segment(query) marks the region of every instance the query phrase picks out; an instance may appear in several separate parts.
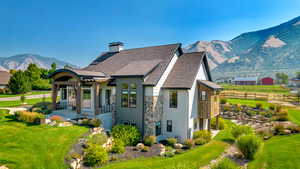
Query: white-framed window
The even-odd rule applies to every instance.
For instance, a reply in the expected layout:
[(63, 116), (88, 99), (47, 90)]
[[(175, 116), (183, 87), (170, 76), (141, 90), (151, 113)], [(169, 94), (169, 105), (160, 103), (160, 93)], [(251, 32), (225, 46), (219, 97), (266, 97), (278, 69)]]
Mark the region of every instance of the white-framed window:
[(155, 130), (156, 136), (162, 135), (161, 134), (161, 121), (159, 121), (155, 123)]
[(201, 91), (200, 95), (201, 93), (201, 100), (203, 101), (207, 100), (207, 92), (205, 91)]
[(130, 84), (129, 101), (129, 107), (132, 108), (136, 108), (137, 96), (137, 85), (135, 83), (131, 83), (133, 84)]
[(127, 108), (129, 105), (128, 106), (129, 98), (129, 89), (128, 84), (124, 83), (122, 84), (121, 95), (121, 107)]
[(178, 95), (177, 91), (169, 91), (169, 107), (172, 108), (177, 108), (178, 102)]

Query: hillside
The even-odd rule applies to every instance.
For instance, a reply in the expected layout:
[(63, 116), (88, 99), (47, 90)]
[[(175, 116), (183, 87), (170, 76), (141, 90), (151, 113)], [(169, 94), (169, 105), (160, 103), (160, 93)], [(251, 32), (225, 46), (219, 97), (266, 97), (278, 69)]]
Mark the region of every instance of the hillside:
[(245, 33), (229, 41), (213, 41), (209, 42), (199, 41), (191, 45), (187, 46), (185, 51), (189, 52), (206, 50), (210, 61), (210, 65), (213, 70), (213, 74), (215, 78), (224, 76), (224, 72), (228, 76), (273, 76), (277, 72), (285, 72), (292, 76), (296, 71), (300, 71), (300, 16), (287, 22), (271, 28), (252, 32)]
[(39, 55), (33, 54), (18, 54), (20, 55), (16, 55), (9, 57), (0, 57), (0, 70), (2, 69), (6, 70), (13, 69), (19, 69), (23, 70), (27, 68), (27, 67), (30, 63), (34, 63), (38, 65), (39, 67), (44, 68), (48, 68), (48, 70), (53, 62), (55, 62), (56, 63), (58, 68), (61, 68), (65, 66), (65, 65), (69, 65), (73, 67), (77, 67), (73, 65), (63, 61), (61, 61), (57, 59), (49, 57), (44, 57)]

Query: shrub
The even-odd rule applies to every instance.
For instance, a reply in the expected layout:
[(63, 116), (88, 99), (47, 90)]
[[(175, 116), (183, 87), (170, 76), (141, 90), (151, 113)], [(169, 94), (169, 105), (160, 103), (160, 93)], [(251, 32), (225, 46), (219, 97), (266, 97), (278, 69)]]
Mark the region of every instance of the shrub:
[(188, 139), (184, 141), (184, 146), (185, 144), (186, 148), (190, 149), (191, 148), (195, 145), (194, 140), (190, 139)]
[(19, 94), (29, 92), (31, 89), (31, 83), (29, 78), (23, 71), (19, 70), (12, 75), (9, 81), (8, 88), (9, 86), (10, 91), (14, 94)]
[(274, 104), (270, 104), (269, 107), (269, 109), (274, 111), (276, 106)]
[(256, 103), (256, 107), (254, 108), (258, 109), (261, 109), (262, 107), (262, 103)]
[(253, 134), (248, 134), (250, 135), (246, 135), (240, 136), (237, 140), (237, 146), (243, 155), (246, 159), (253, 160), (255, 156), (255, 155), (259, 150), (261, 147), (262, 143), (261, 139)]
[(39, 113), (33, 112), (23, 111), (19, 111), (21, 112), (16, 112), (15, 115), (17, 120), (20, 121), (29, 123), (33, 123), (38, 124), (40, 121), (40, 119), (44, 118), (44, 115), (43, 115)]
[(230, 111), (231, 110), (231, 106), (229, 105), (224, 105), (223, 110), (225, 112)]
[(97, 145), (93, 144), (89, 144), (87, 148), (83, 151), (85, 152), (84, 159), (85, 163), (89, 165), (90, 166), (99, 166), (105, 164), (108, 160), (108, 154), (102, 146)]
[(278, 105), (277, 105), (275, 110), (277, 113), (282, 111), (283, 107)]
[(107, 137), (105, 133), (98, 133), (100, 134), (95, 134), (89, 137), (87, 142), (90, 144), (94, 144), (101, 145), (105, 144), (107, 141)]
[(234, 108), (235, 113), (236, 112), (240, 112), (242, 109), (241, 105), (240, 104), (236, 104)]
[(50, 117), (50, 120), (58, 122), (60, 122), (64, 121), (63, 117), (62, 117), (58, 115), (53, 115), (55, 116)]
[(168, 151), (164, 153), (165, 157), (172, 157), (176, 154), (172, 151)]
[(256, 133), (263, 138), (265, 140), (266, 140), (272, 137), (273, 135), (272, 131), (268, 130), (261, 130)]
[(148, 146), (144, 146), (141, 150), (143, 152), (148, 152), (150, 148)]
[(119, 139), (115, 140), (114, 139), (113, 147), (112, 145), (111, 152), (121, 154), (125, 152), (125, 147), (123, 142), (121, 141), (123, 140), (117, 140)]
[(195, 139), (195, 145), (202, 145), (207, 143), (207, 140), (206, 140), (202, 138), (199, 138)]
[(70, 157), (73, 159), (81, 159), (81, 155), (75, 152), (71, 154), (70, 153)]
[(118, 159), (119, 158), (115, 156), (111, 156), (110, 159), (110, 161), (117, 161)]
[(176, 149), (175, 152), (175, 154), (180, 154), (184, 153), (184, 150), (180, 149)]
[(274, 117), (273, 115), (273, 120), (278, 121), (287, 121), (288, 119), (288, 112), (285, 110), (281, 110), (280, 112), (276, 112), (275, 115)]
[(238, 169), (239, 167), (231, 160), (227, 158), (224, 158), (224, 159), (220, 161), (214, 165), (213, 164), (212, 169)]
[(167, 142), (168, 145), (173, 147), (175, 143), (176, 144), (177, 143), (177, 139), (175, 138), (169, 138), (168, 137)]
[(300, 127), (294, 125), (290, 125), (286, 127), (288, 128), (286, 129), (288, 129), (293, 133), (299, 133), (300, 131)]
[(227, 99), (223, 98), (220, 100), (220, 104), (224, 104), (223, 105), (227, 103)]
[(125, 145), (136, 145), (140, 138), (140, 134), (137, 128), (133, 126), (125, 125), (117, 125), (113, 127), (112, 131), (112, 135), (114, 139), (118, 139), (122, 140)]
[(21, 103), (24, 104), (26, 99), (25, 95), (22, 95), (20, 98)]
[(198, 130), (200, 131), (195, 131), (193, 134), (193, 139), (201, 139), (205, 140), (206, 143), (210, 141), (212, 136), (211, 137), (211, 132), (207, 130)]
[(253, 110), (250, 110), (246, 111), (246, 114), (249, 116), (253, 116), (257, 114), (257, 112)]
[(284, 126), (281, 124), (276, 124), (274, 127), (274, 134), (277, 135), (284, 135)]
[(226, 124), (224, 120), (224, 119), (219, 117), (219, 122), (218, 129), (217, 128), (216, 119), (217, 118), (212, 118), (211, 123), (211, 128), (213, 129), (217, 129), (217, 131), (219, 129), (220, 130), (224, 129)]
[(88, 124), (93, 127), (100, 127), (102, 125), (102, 121), (101, 120), (97, 118), (92, 118), (94, 119), (90, 119)]
[(253, 129), (251, 127), (247, 126), (239, 125), (237, 125), (233, 127), (231, 131), (232, 135), (235, 137), (233, 138), (237, 138), (242, 135), (251, 134), (253, 133)]
[(147, 146), (152, 146), (156, 141), (156, 136), (146, 136), (144, 139), (144, 144)]

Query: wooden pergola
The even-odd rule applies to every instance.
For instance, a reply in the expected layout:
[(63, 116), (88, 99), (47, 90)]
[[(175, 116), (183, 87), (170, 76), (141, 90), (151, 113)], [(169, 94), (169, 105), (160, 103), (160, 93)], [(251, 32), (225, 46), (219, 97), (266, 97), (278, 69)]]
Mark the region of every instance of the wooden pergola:
[(79, 114), (81, 113), (82, 101), (82, 97), (81, 93), (83, 84), (84, 85), (91, 85), (94, 91), (94, 105), (95, 115), (101, 114), (100, 113), (99, 97), (100, 93), (100, 85), (102, 82), (106, 82), (110, 79), (101, 74), (101, 72), (98, 73), (102, 75), (97, 76), (93, 75), (98, 72), (85, 71), (68, 69), (59, 69), (49, 76), (53, 79), (52, 86), (52, 109), (55, 110), (57, 109), (57, 102), (58, 90), (59, 90), (61, 86), (72, 86), (75, 91), (76, 108), (76, 112)]

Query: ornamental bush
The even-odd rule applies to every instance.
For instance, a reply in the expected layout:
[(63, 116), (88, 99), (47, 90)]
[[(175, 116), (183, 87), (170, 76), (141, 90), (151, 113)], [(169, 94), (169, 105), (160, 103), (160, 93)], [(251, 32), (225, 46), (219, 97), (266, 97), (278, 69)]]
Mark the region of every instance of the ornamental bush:
[(219, 117), (219, 122), (218, 129), (217, 129), (217, 125), (216, 122), (217, 122), (216, 118), (212, 118), (211, 123), (211, 128), (213, 129), (221, 130), (224, 129), (226, 124), (224, 119)]
[(261, 139), (253, 134), (247, 134), (249, 135), (244, 135), (239, 137), (237, 140), (237, 146), (243, 155), (246, 159), (253, 160), (256, 154), (262, 146), (262, 142)]
[(44, 115), (39, 113), (33, 112), (23, 111), (19, 111), (21, 112), (16, 112), (15, 114), (15, 118), (19, 121), (30, 123), (38, 124), (41, 121), (39, 120), (44, 118)]
[(90, 166), (100, 166), (104, 164), (108, 161), (108, 154), (104, 148), (102, 146), (94, 144), (88, 144), (88, 146), (84, 151), (85, 153), (84, 158), (84, 162)]
[(205, 140), (206, 143), (208, 143), (211, 139), (212, 136), (210, 131), (206, 130), (198, 130), (200, 131), (195, 131), (193, 134), (193, 139), (197, 140), (195, 139), (201, 139)]
[(146, 136), (144, 139), (144, 144), (147, 146), (152, 146), (156, 141), (156, 136)]
[(125, 146), (130, 145), (134, 146), (135, 145), (137, 144), (140, 139), (141, 136), (137, 128), (133, 126), (127, 125), (117, 125), (113, 127), (112, 131), (112, 135), (114, 139), (118, 139), (122, 141), (124, 141), (123, 142)]
[(211, 169), (238, 169), (239, 167), (231, 160), (227, 158), (225, 158), (211, 167), (213, 168)]
[(173, 147), (177, 142), (177, 139), (175, 138), (169, 138), (168, 137), (167, 142), (168, 145)]
[(235, 139), (236, 139), (240, 136), (243, 135), (252, 134), (254, 133), (252, 128), (248, 126), (241, 125), (237, 125), (233, 127), (231, 131), (231, 132)]
[(121, 140), (115, 139), (117, 140), (114, 140), (111, 150), (111, 152), (121, 154), (125, 152), (125, 147), (123, 141)]
[(187, 149), (191, 149), (195, 144), (194, 140), (190, 139), (188, 139), (184, 141), (184, 144)]
[(89, 145), (90, 144), (93, 144), (102, 145), (106, 143), (107, 141), (107, 137), (105, 133), (98, 133), (100, 134), (95, 134), (89, 137), (87, 141)]

